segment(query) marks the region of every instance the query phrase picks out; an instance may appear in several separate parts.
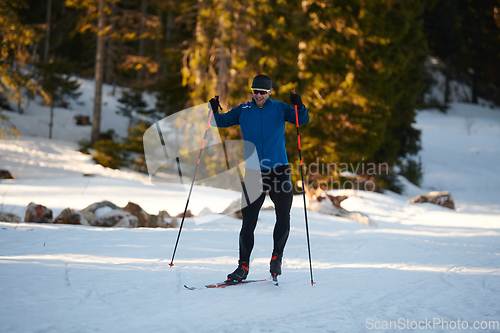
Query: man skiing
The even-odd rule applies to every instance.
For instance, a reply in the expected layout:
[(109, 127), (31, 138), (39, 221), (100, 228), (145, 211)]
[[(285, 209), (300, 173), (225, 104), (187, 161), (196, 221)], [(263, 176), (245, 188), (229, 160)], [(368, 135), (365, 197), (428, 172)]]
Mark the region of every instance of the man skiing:
[[(224, 114), (218, 114), (219, 101), (213, 97), (209, 102), (214, 114), (215, 126), (223, 128), (239, 125), (243, 136), (243, 140), (253, 143), (256, 149), (260, 164), (259, 170), (254, 170), (247, 166), (245, 172), (245, 179), (249, 179), (252, 173), (261, 173), (262, 181), (262, 188), (258, 198), (242, 209), (243, 220), (239, 238), (239, 260), (237, 269), (227, 276), (229, 281), (241, 281), (246, 279), (249, 271), (250, 256), (254, 245), (254, 231), (256, 227), (259, 213), (268, 191), (271, 199), (275, 205), (276, 221), (273, 234), (274, 246), (270, 263), (270, 272), (274, 278), (281, 274), (281, 266), (284, 249), (290, 230), (290, 213), (293, 197), (293, 187), (291, 183), (290, 170), (285, 148), (285, 122), (296, 124), (295, 108), (283, 102), (275, 101), (269, 98), (273, 91), (272, 86), (272, 81), (267, 75), (257, 75), (253, 81), (251, 89), (253, 95), (252, 101), (240, 105)], [(292, 93), (290, 97), (291, 104), (297, 105), (299, 125), (310, 122), (308, 112), (301, 100), (300, 95)]]

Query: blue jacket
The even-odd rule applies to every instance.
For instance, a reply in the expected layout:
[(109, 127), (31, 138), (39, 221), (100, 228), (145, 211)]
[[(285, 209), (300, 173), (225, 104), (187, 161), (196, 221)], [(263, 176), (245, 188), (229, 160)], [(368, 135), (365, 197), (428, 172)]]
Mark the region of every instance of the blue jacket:
[[(285, 146), (285, 121), (296, 125), (295, 108), (283, 102), (274, 101), (269, 98), (261, 108), (256, 105), (253, 100), (236, 107), (224, 114), (214, 113), (214, 121), (211, 122), (212, 126), (224, 128), (239, 125), (243, 136), (243, 140), (248, 141), (254, 144), (259, 158), (260, 166), (262, 170), (275, 168), (283, 165), (287, 165), (288, 161)], [(306, 107), (304, 107), (298, 111), (299, 124), (304, 124), (309, 122), (309, 116)], [(259, 169), (259, 167), (254, 165), (247, 165), (246, 168), (253, 169)], [(245, 145), (245, 156), (248, 160), (247, 148)]]

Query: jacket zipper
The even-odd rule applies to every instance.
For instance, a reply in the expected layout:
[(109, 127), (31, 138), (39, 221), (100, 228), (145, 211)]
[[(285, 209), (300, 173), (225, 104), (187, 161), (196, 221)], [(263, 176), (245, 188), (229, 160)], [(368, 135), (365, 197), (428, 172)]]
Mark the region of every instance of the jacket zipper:
[(260, 109), (260, 114), (261, 130), (261, 134), (262, 150), (261, 148), (262, 154), (262, 160), (264, 160), (264, 141), (263, 124), (263, 119), (262, 112), (263, 114), (263, 109), (264, 108)]

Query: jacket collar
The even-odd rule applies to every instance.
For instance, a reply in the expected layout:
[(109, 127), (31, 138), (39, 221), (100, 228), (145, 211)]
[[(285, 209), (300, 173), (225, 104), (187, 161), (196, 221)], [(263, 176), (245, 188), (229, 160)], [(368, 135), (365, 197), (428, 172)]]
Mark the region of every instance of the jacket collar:
[[(266, 100), (266, 101), (262, 107), (263, 107), (271, 103), (271, 101), (272, 101), (270, 97)], [(252, 104), (258, 107), (258, 106), (255, 102), (254, 98), (252, 96), (252, 99), (251, 104)]]

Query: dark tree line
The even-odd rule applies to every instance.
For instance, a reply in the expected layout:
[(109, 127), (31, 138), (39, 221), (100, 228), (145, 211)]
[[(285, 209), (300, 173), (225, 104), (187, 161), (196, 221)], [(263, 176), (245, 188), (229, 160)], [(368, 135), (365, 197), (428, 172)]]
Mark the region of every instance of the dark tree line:
[[(479, 1), (467, 0), (440, 0), (436, 5), (425, 12), (425, 32), (429, 47), (429, 53), (439, 58), (445, 64), (444, 72), (448, 84), (450, 80), (457, 80), (469, 84), (472, 89), (471, 103), (478, 103), (478, 98), (482, 97), (494, 101), (497, 105), (500, 104), (500, 0), (483, 0)], [(445, 104), (449, 102), (449, 85), (446, 84)]]

